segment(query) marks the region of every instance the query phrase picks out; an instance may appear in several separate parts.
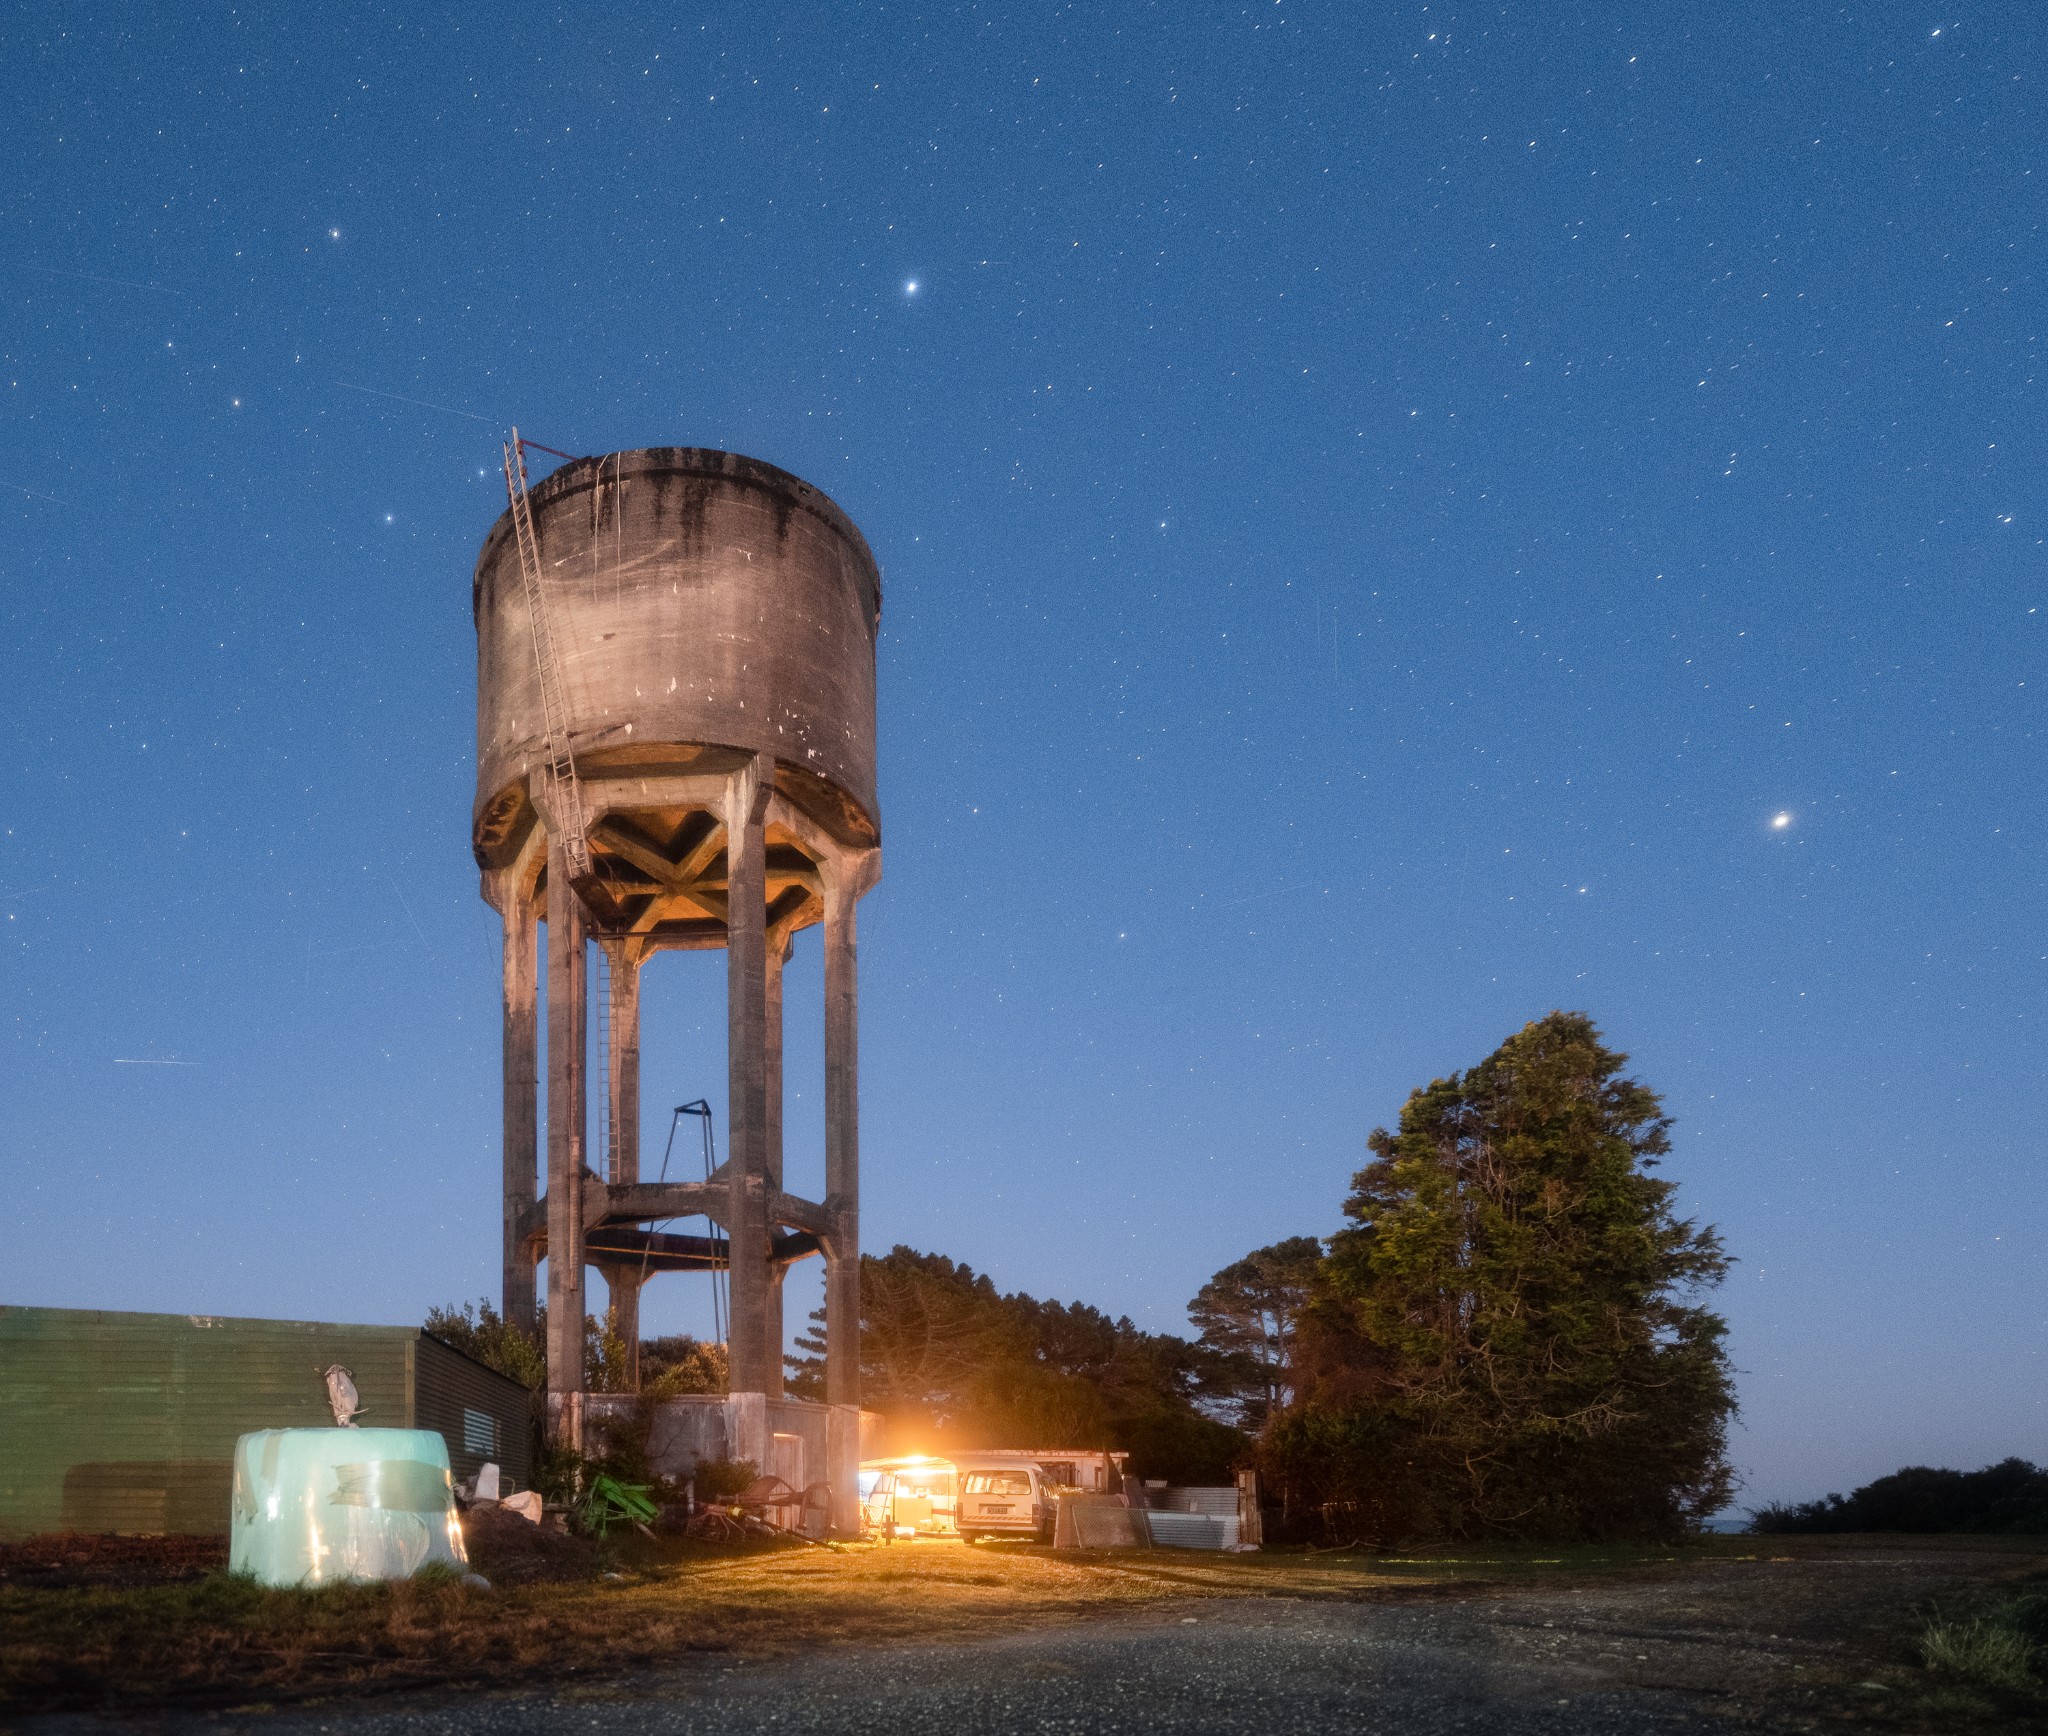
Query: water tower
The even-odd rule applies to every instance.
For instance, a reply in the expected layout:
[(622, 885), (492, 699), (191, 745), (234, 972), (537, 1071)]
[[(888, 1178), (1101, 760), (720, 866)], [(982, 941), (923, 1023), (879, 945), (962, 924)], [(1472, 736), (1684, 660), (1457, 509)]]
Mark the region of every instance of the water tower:
[[(859, 1405), (856, 903), (880, 875), (875, 769), (875, 641), (880, 604), (879, 571), (861, 532), (825, 494), (767, 463), (708, 449), (652, 449), (570, 460), (529, 490), (517, 434), (506, 458), (510, 506), (488, 535), (475, 570), (473, 602), (478, 642), (478, 778), (472, 833), (485, 898), (504, 918), (504, 1307), (511, 1321), (533, 1324), (537, 1261), (548, 1259), (549, 1425), (555, 1439), (581, 1443), (585, 1265), (604, 1272), (626, 1343), (637, 1353), (639, 1284), (656, 1272), (729, 1270), (731, 1393), (783, 1399), (782, 1276), (793, 1261), (821, 1254), (826, 1264), (827, 1403), (840, 1410)], [(645, 961), (665, 949), (724, 949), (728, 992), (728, 1155), (709, 1180), (650, 1182), (640, 1175), (638, 990)], [(823, 924), (827, 1197), (801, 1200), (784, 1189), (782, 1153), (782, 973), (794, 933)], [(538, 1037), (546, 1017), (545, 1193), (539, 1197)], [(710, 1219), (710, 1235), (665, 1234), (648, 1226), (690, 1216)], [(602, 1068), (594, 1116), (585, 1060), (593, 1051)], [(548, 930), (546, 983), (538, 982), (538, 927)], [(834, 1484), (850, 1474), (845, 1451), (833, 1451)]]

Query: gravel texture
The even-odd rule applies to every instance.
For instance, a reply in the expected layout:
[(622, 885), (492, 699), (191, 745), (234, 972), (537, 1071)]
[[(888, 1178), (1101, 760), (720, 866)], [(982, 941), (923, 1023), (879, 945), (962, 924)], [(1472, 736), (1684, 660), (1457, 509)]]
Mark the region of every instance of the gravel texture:
[[(1906, 1551), (1872, 1551), (1847, 1559), (1678, 1566), (1651, 1578), (1517, 1588), (1471, 1587), (1366, 1601), (1280, 1597), (1215, 1599), (1152, 1606), (1085, 1624), (978, 1635), (964, 1631), (915, 1645), (841, 1647), (755, 1662), (701, 1655), (655, 1673), (538, 1688), (490, 1688), (148, 1721), (155, 1729), (242, 1728), (266, 1736), (523, 1736), (545, 1732), (745, 1732), (976, 1736), (983, 1732), (1197, 1732), (1236, 1736), (1343, 1731), (1345, 1736), (1634, 1732), (1837, 1728), (1883, 1718), (1888, 1688), (1869, 1684), (1872, 1671), (1900, 1676), (1914, 1600), (1998, 1565)], [(18, 1728), (49, 1733), (111, 1728), (94, 1719), (27, 1720)]]

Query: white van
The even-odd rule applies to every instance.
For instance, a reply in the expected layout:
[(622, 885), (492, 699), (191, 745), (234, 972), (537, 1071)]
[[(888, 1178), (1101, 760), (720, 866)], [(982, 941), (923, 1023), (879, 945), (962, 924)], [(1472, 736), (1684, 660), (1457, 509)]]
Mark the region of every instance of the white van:
[(1030, 1538), (1049, 1543), (1053, 1539), (1056, 1511), (1053, 1481), (1038, 1464), (1023, 1456), (996, 1454), (956, 1456), (955, 1528), (962, 1539), (970, 1543), (989, 1537)]

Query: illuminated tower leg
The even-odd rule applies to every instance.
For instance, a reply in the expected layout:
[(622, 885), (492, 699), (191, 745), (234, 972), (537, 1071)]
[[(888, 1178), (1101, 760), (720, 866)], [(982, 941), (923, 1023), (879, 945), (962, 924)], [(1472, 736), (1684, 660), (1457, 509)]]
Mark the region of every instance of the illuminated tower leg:
[[(764, 1078), (764, 1164), (770, 1196), (784, 1189), (783, 1115), (783, 982), (787, 942), (779, 933), (769, 939), (765, 980), (763, 1032)], [(763, 1391), (772, 1397), (784, 1396), (785, 1321), (783, 1307), (786, 1264), (771, 1261), (767, 1275), (764, 1336)]]
[(511, 890), (504, 897), (503, 988), (503, 1259), (502, 1306), (504, 1319), (518, 1330), (533, 1331), (537, 1316), (535, 1264), (526, 1240), (526, 1220), (534, 1203), (538, 1168), (537, 1090), (538, 1040), (537, 989), (538, 912), (532, 898)]
[(763, 820), (771, 786), (772, 765), (761, 755), (728, 780), (726, 803), (728, 889), (727, 901), (729, 1189), (730, 1391), (764, 1393), (769, 1390), (769, 1279), (766, 1152), (766, 870)]
[(548, 1184), (546, 1193), (548, 1278), (548, 1421), (551, 1440), (581, 1450), (584, 1378), (583, 1357), (585, 1305), (583, 1199), (586, 1017), (586, 927), (582, 903), (571, 885), (564, 851), (551, 843), (548, 862)]
[[(608, 1010), (609, 1052), (607, 1056), (608, 1118), (612, 1139), (609, 1181), (614, 1185), (631, 1185), (639, 1181), (640, 1115), (640, 971), (645, 957), (636, 941), (605, 941), (609, 964), (610, 999)], [(611, 1320), (623, 1346), (626, 1390), (638, 1391), (640, 1379), (640, 1294), (643, 1266), (632, 1263), (613, 1263), (602, 1268), (610, 1298)]]
[(872, 858), (856, 863), (830, 862), (825, 878), (824, 965), (825, 1013), (826, 1203), (830, 1232), (826, 1247), (826, 1399), (833, 1408), (829, 1420), (828, 1478), (832, 1492), (831, 1529), (840, 1536), (855, 1536), (859, 1529), (858, 1496), (860, 1373), (860, 1286), (858, 1204), (858, 1005), (855, 910)]

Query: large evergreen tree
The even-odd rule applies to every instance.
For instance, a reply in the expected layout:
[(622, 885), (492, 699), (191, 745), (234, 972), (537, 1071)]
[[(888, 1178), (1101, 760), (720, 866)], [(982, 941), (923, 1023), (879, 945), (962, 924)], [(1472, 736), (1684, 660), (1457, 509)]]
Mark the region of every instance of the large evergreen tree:
[(1584, 1014), (1558, 1012), (1527, 1026), (1469, 1072), (1436, 1081), (1407, 1100), (1396, 1133), (1378, 1129), (1344, 1210), (1352, 1225), (1333, 1237), (1297, 1345), (1297, 1403), (1268, 1430), (1264, 1459), (1295, 1511), (1341, 1535), (1386, 1541), (1431, 1536), (1603, 1537), (1673, 1535), (1725, 1505), (1734, 1486), (1723, 1448), (1734, 1401), (1722, 1320), (1695, 1300), (1728, 1266), (1715, 1231), (1674, 1215), (1674, 1184), (1650, 1173), (1669, 1149), (1668, 1124), (1656, 1094), (1631, 1078)]

